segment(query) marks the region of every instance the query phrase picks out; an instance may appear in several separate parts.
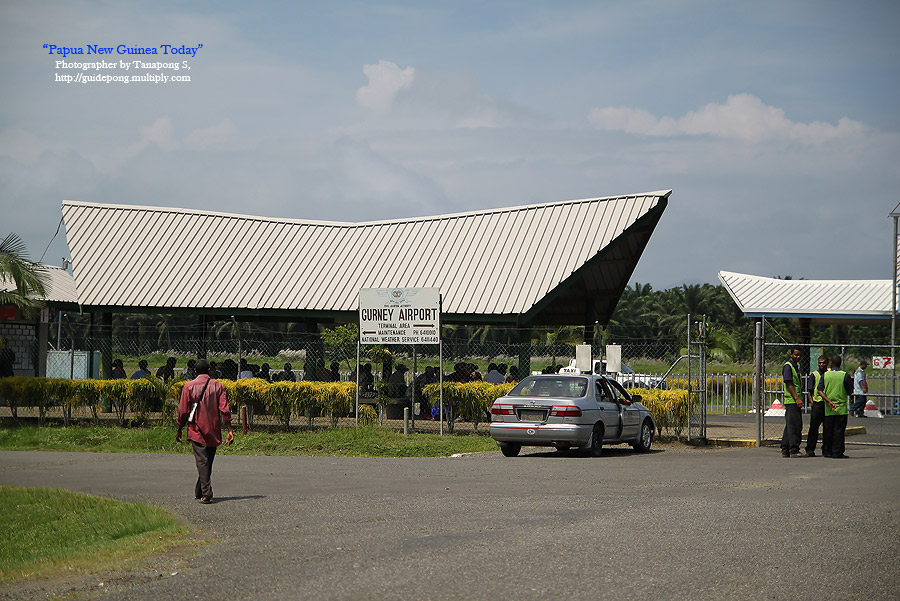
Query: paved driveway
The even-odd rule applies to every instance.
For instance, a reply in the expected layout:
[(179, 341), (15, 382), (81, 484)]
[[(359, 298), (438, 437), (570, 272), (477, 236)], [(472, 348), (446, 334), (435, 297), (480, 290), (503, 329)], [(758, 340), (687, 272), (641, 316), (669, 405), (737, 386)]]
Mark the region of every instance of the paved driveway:
[[(203, 507), (193, 500), (194, 467), (191, 456), (0, 452), (0, 484), (52, 486), (166, 506), (220, 540), (188, 556), (149, 575), (143, 571), (102, 598), (168, 601), (172, 599), (575, 599), (897, 599), (896, 568), (900, 549), (900, 449), (851, 447), (849, 460), (781, 459), (778, 447), (702, 450), (670, 446), (644, 456), (615, 446), (596, 460), (524, 448), (525, 456), (506, 459), (496, 452), (453, 458), (396, 459), (218, 456), (213, 480), (218, 503)], [(0, 598), (30, 598), (58, 590), (21, 587), (0, 589)]]

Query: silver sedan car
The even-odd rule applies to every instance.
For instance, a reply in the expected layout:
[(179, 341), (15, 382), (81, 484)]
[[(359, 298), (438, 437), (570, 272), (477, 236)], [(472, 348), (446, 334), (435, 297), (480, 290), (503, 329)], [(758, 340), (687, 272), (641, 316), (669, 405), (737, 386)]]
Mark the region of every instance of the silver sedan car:
[(560, 450), (578, 448), (592, 456), (600, 456), (604, 444), (628, 443), (638, 452), (646, 452), (650, 450), (656, 428), (649, 410), (642, 404), (640, 395), (630, 395), (618, 382), (601, 375), (557, 374), (553, 375), (536, 375), (525, 378), (505, 396), (496, 400), (491, 409), (490, 433), (506, 457), (518, 456), (522, 446), (553, 446)]

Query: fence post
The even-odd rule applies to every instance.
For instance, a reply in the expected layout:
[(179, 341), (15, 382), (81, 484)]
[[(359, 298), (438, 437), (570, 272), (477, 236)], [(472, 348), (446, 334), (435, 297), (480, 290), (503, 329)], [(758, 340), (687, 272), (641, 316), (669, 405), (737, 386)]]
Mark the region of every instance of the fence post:
[(760, 447), (762, 443), (762, 409), (765, 386), (763, 356), (763, 337), (762, 320), (756, 321), (755, 342), (755, 361), (754, 370), (753, 393), (754, 402), (756, 413), (756, 446)]
[(728, 410), (730, 407), (731, 396), (730, 392), (731, 384), (731, 374), (724, 374), (723, 401), (723, 415), (728, 415)]

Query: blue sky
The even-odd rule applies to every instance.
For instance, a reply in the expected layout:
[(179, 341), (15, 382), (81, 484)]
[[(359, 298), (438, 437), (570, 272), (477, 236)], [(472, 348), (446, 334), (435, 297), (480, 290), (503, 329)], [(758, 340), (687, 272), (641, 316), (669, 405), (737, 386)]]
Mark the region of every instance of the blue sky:
[[(696, 282), (715, 282), (718, 270), (819, 279), (890, 279), (892, 223), (887, 215), (898, 203), (900, 144), (900, 4), (893, 2), (523, 2), (30, 2), (7, 0), (0, 6), (0, 69), (5, 97), (0, 106), (0, 200), (8, 230), (20, 234), (37, 260), (57, 229), (62, 199), (191, 208), (280, 217), (350, 221), (409, 217), (551, 201), (674, 189), (669, 206), (632, 279), (661, 288)], [(54, 81), (55, 61), (42, 45), (204, 46), (189, 62), (190, 83), (67, 84)], [(67, 253), (62, 231), (45, 255), (54, 265)]]

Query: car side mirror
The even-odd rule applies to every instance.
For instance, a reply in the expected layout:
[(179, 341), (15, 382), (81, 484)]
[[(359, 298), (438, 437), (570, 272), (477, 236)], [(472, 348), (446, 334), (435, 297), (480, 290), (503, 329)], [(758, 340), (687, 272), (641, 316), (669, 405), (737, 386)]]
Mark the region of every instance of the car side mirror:
[(630, 396), (632, 403), (638, 403), (642, 402), (642, 396), (639, 394), (632, 394)]

